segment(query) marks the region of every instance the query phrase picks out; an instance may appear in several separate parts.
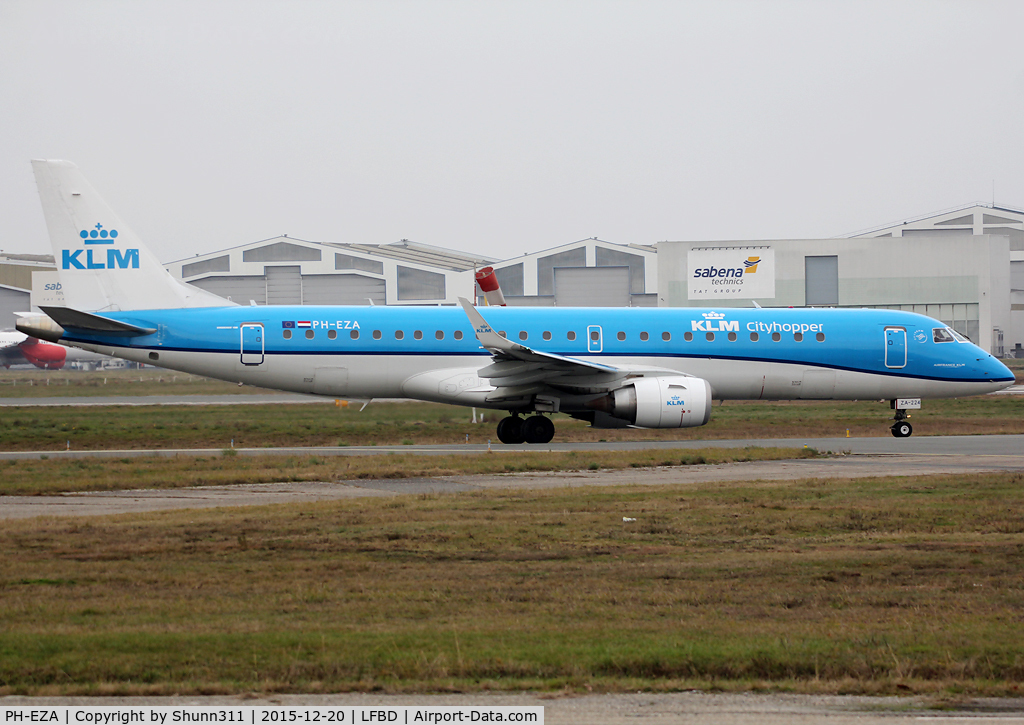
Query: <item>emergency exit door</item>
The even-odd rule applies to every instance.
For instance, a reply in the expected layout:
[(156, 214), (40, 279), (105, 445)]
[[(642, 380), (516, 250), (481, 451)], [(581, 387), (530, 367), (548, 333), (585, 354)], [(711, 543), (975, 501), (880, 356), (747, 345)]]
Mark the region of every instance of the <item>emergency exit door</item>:
[(902, 368), (906, 366), (907, 362), (907, 345), (906, 332), (905, 328), (899, 327), (885, 327), (885, 366), (888, 368)]

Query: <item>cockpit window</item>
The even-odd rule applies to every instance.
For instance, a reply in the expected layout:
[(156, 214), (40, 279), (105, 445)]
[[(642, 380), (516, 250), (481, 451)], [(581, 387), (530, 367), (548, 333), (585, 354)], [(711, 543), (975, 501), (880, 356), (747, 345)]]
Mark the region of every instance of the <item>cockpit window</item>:
[(969, 338), (962, 334), (954, 330), (950, 329), (950, 331), (954, 337), (958, 342), (970, 342)]
[(952, 331), (947, 328), (933, 328), (933, 342), (940, 343), (953, 342), (954, 338), (951, 333)]

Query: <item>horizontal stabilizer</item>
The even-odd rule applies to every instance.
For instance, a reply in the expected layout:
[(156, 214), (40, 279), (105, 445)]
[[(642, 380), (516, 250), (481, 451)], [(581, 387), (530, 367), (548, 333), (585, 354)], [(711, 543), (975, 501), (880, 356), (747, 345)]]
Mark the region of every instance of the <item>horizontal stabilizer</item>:
[(132, 337), (148, 335), (156, 332), (156, 328), (144, 328), (97, 315), (63, 307), (46, 307), (39, 308), (64, 329), (77, 329), (105, 335), (124, 337)]

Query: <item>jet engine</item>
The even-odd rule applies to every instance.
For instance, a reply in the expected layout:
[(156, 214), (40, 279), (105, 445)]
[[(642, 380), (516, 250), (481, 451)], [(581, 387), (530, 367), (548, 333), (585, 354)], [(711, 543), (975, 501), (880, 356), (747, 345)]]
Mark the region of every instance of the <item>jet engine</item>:
[(599, 411), (637, 426), (647, 428), (681, 428), (702, 426), (709, 421), (712, 407), (711, 388), (709, 382), (701, 378), (681, 376), (635, 378), (624, 386), (612, 391), (607, 395), (589, 402), (586, 407)]
[(20, 351), (27, 361), (40, 368), (55, 370), (63, 368), (65, 363), (67, 350), (61, 346), (44, 343), (32, 337), (27, 337), (19, 346)]

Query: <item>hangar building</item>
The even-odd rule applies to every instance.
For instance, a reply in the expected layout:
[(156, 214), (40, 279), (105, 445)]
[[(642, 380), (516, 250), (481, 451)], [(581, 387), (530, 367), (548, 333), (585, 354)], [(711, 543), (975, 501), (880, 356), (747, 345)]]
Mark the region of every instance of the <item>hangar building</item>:
[(172, 275), (191, 284), (242, 304), (252, 301), (258, 304), (354, 305), (455, 304), (459, 296), (471, 297), (474, 289), (473, 269), (489, 265), (496, 260), (403, 240), (383, 245), (324, 243), (281, 236), (164, 265)]
[[(979, 204), (865, 232), (847, 238), (755, 241), (659, 242), (659, 304), (667, 306), (805, 306), (866, 307), (912, 310), (941, 320), (999, 357), (1015, 353), (1024, 342), (1024, 212)], [(743, 267), (758, 260), (752, 271)]]
[(48, 255), (8, 254), (0, 254), (0, 330), (13, 329), (16, 318), (14, 312), (31, 311), (31, 293), (33, 282), (33, 271), (47, 271), (52, 273), (54, 268), (53, 257)]
[(243, 304), (252, 299), (258, 304), (357, 304), (455, 304), (460, 296), (471, 298), (474, 292), (474, 271), (492, 265), (508, 305), (615, 306), (656, 306), (657, 252), (653, 246), (614, 244), (595, 239), (583, 240), (537, 253), (502, 261), (408, 241), (380, 245), (320, 243), (286, 237), (278, 237), (165, 265), (175, 277)]

